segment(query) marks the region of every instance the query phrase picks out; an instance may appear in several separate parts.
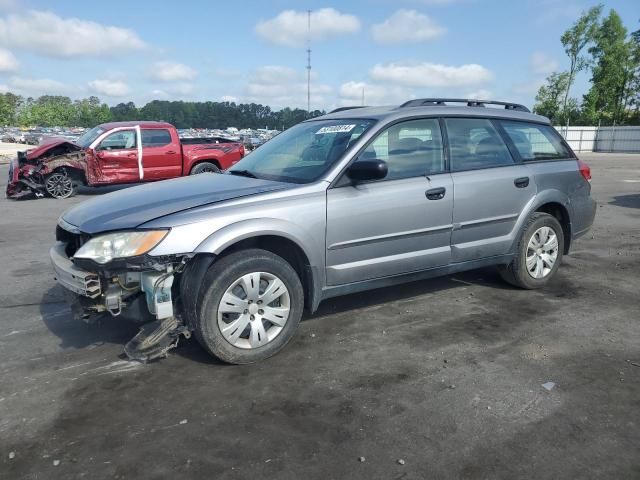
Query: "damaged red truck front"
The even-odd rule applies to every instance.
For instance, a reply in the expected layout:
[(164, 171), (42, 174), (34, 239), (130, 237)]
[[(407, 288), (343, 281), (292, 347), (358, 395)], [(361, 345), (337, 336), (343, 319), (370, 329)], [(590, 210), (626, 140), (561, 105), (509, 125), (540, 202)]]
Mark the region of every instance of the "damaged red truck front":
[(19, 152), (9, 165), (9, 177), (6, 192), (7, 197), (16, 199), (38, 197), (42, 197), (47, 194), (56, 198), (65, 198), (72, 195), (77, 187), (86, 177), (86, 153), (80, 146), (65, 140), (52, 139), (32, 150)]
[(79, 185), (98, 186), (155, 181), (206, 172), (218, 172), (228, 168), (243, 158), (245, 151), (241, 143), (218, 137), (187, 139), (181, 140), (174, 126), (168, 123), (147, 121), (143, 122), (114, 122), (100, 125), (88, 131), (75, 142), (53, 138), (46, 141), (34, 149), (19, 153), (10, 165), (6, 195), (14, 199), (50, 196), (56, 198), (66, 198), (74, 195)]

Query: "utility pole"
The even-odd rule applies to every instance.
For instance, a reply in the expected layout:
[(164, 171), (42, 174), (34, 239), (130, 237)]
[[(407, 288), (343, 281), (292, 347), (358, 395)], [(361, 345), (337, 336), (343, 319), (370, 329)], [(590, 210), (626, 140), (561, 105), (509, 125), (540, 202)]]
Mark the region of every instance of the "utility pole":
[(310, 46), (311, 38), (311, 10), (308, 10), (308, 28), (307, 51), (307, 68), (306, 66), (307, 72), (307, 107), (308, 115), (310, 115), (310, 90), (311, 68), (311, 50)]
[(363, 86), (362, 91), (362, 98), (361, 105), (364, 106), (365, 106), (365, 89)]

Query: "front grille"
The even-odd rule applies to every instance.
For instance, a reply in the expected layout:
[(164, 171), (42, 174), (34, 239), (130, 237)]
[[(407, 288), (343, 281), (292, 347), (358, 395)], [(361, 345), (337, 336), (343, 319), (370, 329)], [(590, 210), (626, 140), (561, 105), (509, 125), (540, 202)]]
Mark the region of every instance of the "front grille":
[(90, 236), (85, 234), (79, 233), (73, 233), (66, 230), (59, 225), (57, 225), (56, 230), (56, 240), (62, 242), (66, 244), (65, 252), (69, 258), (73, 257), (73, 256), (80, 248), (85, 243), (90, 239)]

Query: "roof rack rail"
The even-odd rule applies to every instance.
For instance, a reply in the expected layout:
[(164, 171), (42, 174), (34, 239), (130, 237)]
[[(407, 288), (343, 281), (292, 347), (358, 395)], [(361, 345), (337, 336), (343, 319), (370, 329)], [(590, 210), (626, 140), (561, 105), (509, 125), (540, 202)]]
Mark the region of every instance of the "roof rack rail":
[(365, 108), (365, 106), (347, 106), (343, 107), (340, 107), (333, 110), (329, 112), (329, 114), (354, 109)]
[(470, 107), (485, 107), (486, 104), (504, 106), (505, 109), (531, 113), (529, 109), (523, 105), (515, 103), (489, 100), (470, 99), (450, 98), (424, 98), (422, 99), (416, 99), (405, 102), (399, 108), (427, 106), (445, 106), (449, 103), (464, 103)]

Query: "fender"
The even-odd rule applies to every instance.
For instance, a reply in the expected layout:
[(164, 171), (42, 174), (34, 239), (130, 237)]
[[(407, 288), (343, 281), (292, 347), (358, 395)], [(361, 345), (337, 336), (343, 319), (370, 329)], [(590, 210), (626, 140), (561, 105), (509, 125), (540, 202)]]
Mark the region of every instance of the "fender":
[[(556, 189), (547, 189), (537, 193), (522, 211), (516, 223), (512, 233), (513, 239), (511, 250), (513, 252), (516, 247), (519, 235), (518, 235), (527, 219), (537, 210), (543, 205), (549, 203), (557, 203), (561, 205), (567, 210), (569, 219), (569, 228), (571, 232), (571, 219), (573, 215), (572, 207), (569, 197), (561, 191)], [(571, 238), (565, 240), (571, 241)]]
[(284, 220), (273, 218), (261, 218), (240, 221), (226, 226), (209, 235), (205, 240), (201, 242), (195, 250), (195, 254), (204, 253), (218, 255), (226, 249), (239, 241), (254, 237), (266, 235), (283, 237), (293, 242), (302, 250), (309, 262), (307, 274), (311, 283), (309, 304), (312, 311), (316, 310), (321, 298), (322, 290), (324, 283), (324, 245), (317, 245), (314, 252), (323, 252), (319, 255), (312, 253), (306, 246), (313, 246), (318, 240), (295, 224)]

